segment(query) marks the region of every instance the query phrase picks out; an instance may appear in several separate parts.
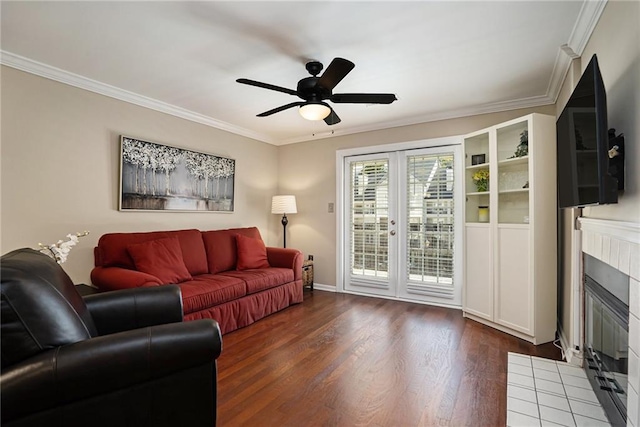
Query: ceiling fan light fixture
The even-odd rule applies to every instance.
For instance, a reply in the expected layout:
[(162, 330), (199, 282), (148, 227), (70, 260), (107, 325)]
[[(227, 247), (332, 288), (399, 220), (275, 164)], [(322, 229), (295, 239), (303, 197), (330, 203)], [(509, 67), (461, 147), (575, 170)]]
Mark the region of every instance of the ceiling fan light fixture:
[(331, 108), (325, 103), (321, 102), (319, 103), (308, 103), (299, 107), (299, 112), (302, 117), (308, 120), (315, 121), (324, 120), (331, 112)]

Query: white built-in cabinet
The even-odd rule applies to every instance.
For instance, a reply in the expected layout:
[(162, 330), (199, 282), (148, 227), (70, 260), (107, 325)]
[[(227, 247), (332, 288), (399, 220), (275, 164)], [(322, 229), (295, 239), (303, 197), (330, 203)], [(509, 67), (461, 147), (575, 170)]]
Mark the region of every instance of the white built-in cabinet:
[[(555, 340), (557, 295), (556, 184), (556, 129), (554, 116), (532, 114), (467, 135), (464, 139), (465, 161), (465, 274), (463, 308), (464, 316), (537, 344)], [(472, 177), (480, 170), (489, 170), (489, 184), (487, 189), (478, 189)], [(526, 138), (528, 146), (528, 155), (518, 148)]]

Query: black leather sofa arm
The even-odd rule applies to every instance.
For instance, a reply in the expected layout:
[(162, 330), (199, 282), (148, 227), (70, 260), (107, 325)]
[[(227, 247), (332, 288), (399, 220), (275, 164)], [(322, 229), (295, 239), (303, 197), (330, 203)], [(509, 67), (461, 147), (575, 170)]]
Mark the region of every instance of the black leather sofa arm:
[(215, 361), (222, 351), (221, 333), (217, 323), (211, 319), (162, 325), (114, 334), (83, 341), (50, 350), (25, 360), (5, 369), (0, 380), (2, 384), (1, 402), (3, 414), (3, 422), (96, 396), (128, 389), (134, 391), (146, 383), (200, 366), (212, 365), (215, 373)]
[(94, 294), (85, 296), (84, 300), (88, 310), (92, 317), (99, 335), (103, 335), (156, 325), (177, 322), (181, 322), (183, 318), (183, 308), (180, 288), (175, 285), (166, 285), (168, 286), (131, 289)]

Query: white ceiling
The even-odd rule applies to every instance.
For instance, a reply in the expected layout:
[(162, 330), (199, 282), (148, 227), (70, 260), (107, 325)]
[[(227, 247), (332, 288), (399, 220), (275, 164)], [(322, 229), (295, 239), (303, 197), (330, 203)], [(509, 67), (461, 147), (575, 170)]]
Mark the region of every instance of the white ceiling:
[[(402, 2), (394, 1), (218, 2), (1, 2), (1, 35), (2, 63), (84, 88), (277, 145), (337, 135), (514, 108), (554, 103), (570, 61), (560, 48), (581, 53), (603, 7), (603, 2), (564, 1), (444, 2), (424, 1)], [(394, 92), (399, 100), (390, 105), (333, 104), (342, 122), (334, 126), (304, 120), (294, 108), (262, 119), (255, 115), (299, 99), (294, 96), (235, 83), (241, 77), (295, 89), (298, 80), (309, 76), (303, 65), (309, 60), (320, 60), (326, 67), (335, 56), (353, 60), (357, 67), (335, 88), (334, 92)]]

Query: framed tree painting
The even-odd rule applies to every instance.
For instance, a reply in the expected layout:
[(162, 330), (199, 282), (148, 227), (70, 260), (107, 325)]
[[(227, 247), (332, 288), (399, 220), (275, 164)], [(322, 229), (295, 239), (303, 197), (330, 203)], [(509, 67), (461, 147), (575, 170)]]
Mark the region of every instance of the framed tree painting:
[(218, 156), (145, 141), (121, 135), (121, 165), (119, 210), (124, 211), (134, 210), (151, 211), (193, 211), (234, 212), (234, 194), (235, 160)]

